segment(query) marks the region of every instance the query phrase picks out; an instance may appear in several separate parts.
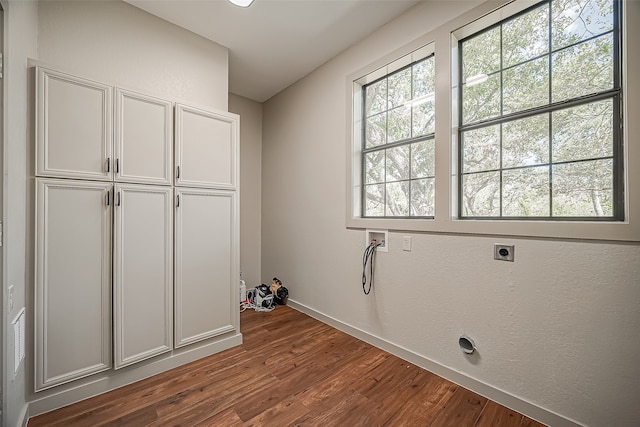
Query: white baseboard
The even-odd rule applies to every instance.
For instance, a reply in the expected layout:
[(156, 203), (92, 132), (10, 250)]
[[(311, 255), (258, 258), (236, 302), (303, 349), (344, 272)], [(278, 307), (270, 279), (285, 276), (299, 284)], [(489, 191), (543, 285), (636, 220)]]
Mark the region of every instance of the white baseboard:
[(289, 298), (287, 305), (316, 319), (346, 333), (422, 368), (498, 403), (504, 406), (527, 416), (544, 424), (555, 427), (581, 427), (582, 425), (561, 415), (545, 409), (490, 385), (468, 376), (418, 354), (412, 351), (322, 313), (310, 307)]

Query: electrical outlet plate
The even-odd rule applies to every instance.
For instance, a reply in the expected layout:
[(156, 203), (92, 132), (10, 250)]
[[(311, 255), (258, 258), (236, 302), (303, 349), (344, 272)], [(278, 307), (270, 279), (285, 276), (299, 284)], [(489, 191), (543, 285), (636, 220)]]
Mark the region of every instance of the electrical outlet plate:
[(514, 257), (515, 245), (509, 245), (496, 243), (494, 246), (494, 259), (497, 260), (514, 262)]
[(411, 236), (403, 236), (403, 251), (411, 252)]

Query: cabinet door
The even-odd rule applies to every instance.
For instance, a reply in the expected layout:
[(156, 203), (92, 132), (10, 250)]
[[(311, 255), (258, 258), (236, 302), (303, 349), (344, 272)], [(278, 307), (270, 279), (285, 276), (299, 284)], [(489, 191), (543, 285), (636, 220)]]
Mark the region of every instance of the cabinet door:
[(144, 360), (171, 350), (172, 346), (172, 323), (173, 307), (172, 303), (173, 281), (172, 219), (173, 201), (171, 188), (130, 184), (117, 184), (114, 189), (115, 211), (114, 248), (114, 361), (116, 369)]
[(203, 187), (226, 189), (235, 189), (238, 181), (238, 167), (239, 149), (238, 142), (239, 132), (238, 128), (239, 120), (238, 116), (232, 113), (207, 111), (183, 105), (176, 104), (176, 155), (176, 186)]
[(111, 238), (112, 206), (111, 185), (107, 183), (48, 179), (36, 179), (36, 201), (35, 338), (35, 389), (41, 390), (109, 369), (111, 365)]
[(37, 68), (36, 146), (36, 175), (43, 176), (90, 179), (95, 180), (112, 180), (112, 88), (102, 84), (44, 68)]
[(175, 346), (178, 347), (236, 330), (239, 323), (239, 308), (237, 286), (239, 275), (238, 223), (237, 218), (236, 193), (211, 190), (176, 189), (177, 206), (176, 210), (175, 283)]
[(172, 120), (172, 103), (164, 100), (116, 88), (116, 122), (115, 145), (115, 181), (166, 185), (171, 185), (173, 124)]

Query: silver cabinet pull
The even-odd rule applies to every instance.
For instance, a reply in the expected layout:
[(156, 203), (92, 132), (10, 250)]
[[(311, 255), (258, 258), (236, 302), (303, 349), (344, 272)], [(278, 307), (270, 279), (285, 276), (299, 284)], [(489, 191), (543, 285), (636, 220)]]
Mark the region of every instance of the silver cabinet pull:
[(107, 192), (106, 199), (106, 205), (109, 206), (110, 206), (110, 198), (111, 190), (110, 188)]
[(117, 158), (116, 161), (115, 172), (118, 173), (119, 173), (119, 158)]
[(177, 166), (176, 178), (179, 179), (180, 177), (180, 166)]
[(180, 207), (180, 195), (177, 195), (177, 207)]
[(121, 204), (121, 197), (120, 193), (122, 192), (118, 191), (117, 196), (117, 206), (120, 206)]
[(110, 173), (110, 165), (111, 163), (110, 158), (107, 158), (106, 169), (107, 173)]

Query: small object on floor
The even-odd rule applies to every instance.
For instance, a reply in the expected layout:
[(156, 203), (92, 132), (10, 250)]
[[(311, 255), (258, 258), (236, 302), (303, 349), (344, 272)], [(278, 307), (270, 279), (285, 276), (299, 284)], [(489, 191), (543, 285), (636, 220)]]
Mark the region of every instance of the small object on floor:
[(241, 302), (241, 312), (249, 308), (256, 310), (254, 311), (269, 312), (275, 308), (274, 296), (268, 286), (264, 284), (262, 284), (247, 293), (247, 300)]
[(281, 280), (274, 276), (271, 286), (263, 284), (253, 289), (249, 290), (246, 295), (246, 299), (240, 303), (241, 312), (247, 309), (254, 309), (255, 311), (266, 312), (272, 311), (276, 305), (286, 305), (289, 294), (288, 289), (283, 285)]
[(271, 291), (274, 296), (274, 300), (276, 304), (281, 305), (286, 305), (289, 293), (288, 290), (277, 277), (274, 277), (270, 288)]

